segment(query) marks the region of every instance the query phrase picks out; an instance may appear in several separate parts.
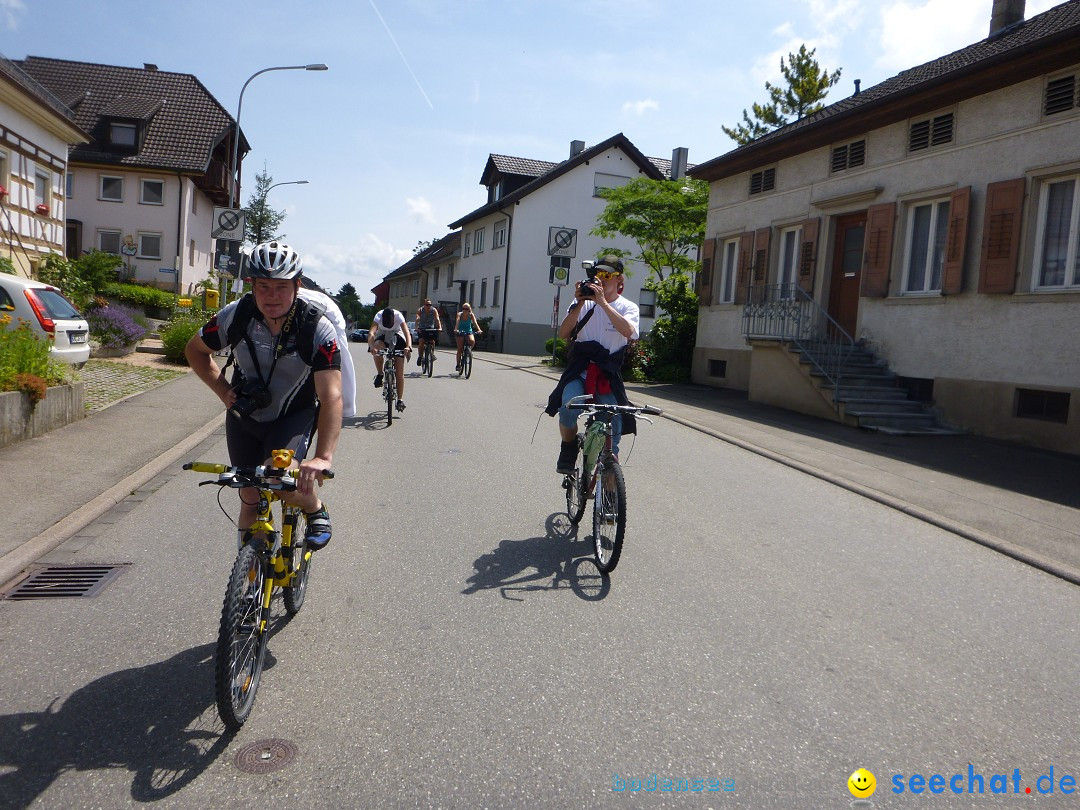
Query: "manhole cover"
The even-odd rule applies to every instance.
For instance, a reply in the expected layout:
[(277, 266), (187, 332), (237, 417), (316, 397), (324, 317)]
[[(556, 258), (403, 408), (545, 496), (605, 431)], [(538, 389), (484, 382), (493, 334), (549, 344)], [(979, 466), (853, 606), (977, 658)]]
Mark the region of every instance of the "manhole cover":
[(235, 764), (238, 769), (246, 773), (263, 774), (275, 771), (283, 768), (292, 762), (296, 757), (297, 749), (293, 743), (282, 739), (269, 739), (251, 743), (242, 748), (235, 757)]

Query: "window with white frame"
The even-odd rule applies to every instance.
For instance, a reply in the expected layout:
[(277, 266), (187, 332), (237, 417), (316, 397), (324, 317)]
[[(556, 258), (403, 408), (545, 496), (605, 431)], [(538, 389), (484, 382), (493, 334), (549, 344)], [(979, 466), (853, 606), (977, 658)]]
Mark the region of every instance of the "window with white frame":
[(950, 202), (948, 198), (936, 200), (914, 203), (908, 206), (905, 236), (905, 255), (903, 269), (903, 294), (912, 295), (941, 292), (946, 251)]
[(1040, 189), (1033, 285), (1035, 289), (1048, 290), (1074, 289), (1080, 287), (1080, 174), (1041, 183)]
[(481, 228), (474, 232), (473, 239), (473, 253), (476, 254), (482, 253), (484, 249), (485, 233), (485, 229)]
[(718, 303), (732, 303), (734, 299), (734, 293), (738, 256), (739, 238), (735, 237), (724, 241), (721, 247), (719, 280)]
[(494, 249), (504, 247), (506, 239), (507, 220), (500, 220), (495, 223), (494, 227), (492, 248)]
[(110, 201), (123, 202), (123, 178), (118, 176), (101, 175), (99, 178), (99, 192), (98, 199), (105, 201)]
[(487, 307), (487, 277), (481, 279), (480, 307)]
[(463, 247), (463, 256), (466, 257), (470, 256), (470, 234), (464, 234), (462, 239)]
[(34, 198), (35, 206), (48, 206), (51, 201), (51, 173), (37, 168), (34, 175)]
[(71, 199), (73, 197), (74, 177), (73, 172), (67, 172), (65, 179), (65, 195), (67, 199)]
[(631, 181), (630, 177), (615, 175), (599, 172), (594, 172), (594, 196), (599, 196), (603, 190), (620, 188), (626, 185)]
[(419, 278), (414, 278), (412, 284), (412, 296), (419, 296), (419, 289), (420, 283)]
[(141, 190), (140, 203), (154, 205), (164, 205), (164, 181), (143, 179), (141, 182)]
[(138, 257), (145, 259), (160, 259), (162, 255), (161, 249), (162, 245), (162, 235), (159, 233), (139, 232), (138, 237)]
[(801, 227), (789, 227), (781, 230), (780, 237), (779, 263), (777, 273), (777, 280), (780, 287), (780, 294), (782, 298), (793, 298), (795, 294), (795, 286), (797, 278), (799, 254), (799, 246), (801, 235)]
[(501, 277), (498, 276), (493, 278), (491, 306), (493, 307), (497, 307), (501, 306), (501, 300), (500, 296), (501, 290)]
[(98, 249), (103, 252), (119, 255), (121, 244), (121, 231), (117, 230), (98, 230)]
[(433, 270), (432, 277), (433, 282), (432, 287), (433, 290), (437, 290), (439, 286), (440, 267), (436, 266)]

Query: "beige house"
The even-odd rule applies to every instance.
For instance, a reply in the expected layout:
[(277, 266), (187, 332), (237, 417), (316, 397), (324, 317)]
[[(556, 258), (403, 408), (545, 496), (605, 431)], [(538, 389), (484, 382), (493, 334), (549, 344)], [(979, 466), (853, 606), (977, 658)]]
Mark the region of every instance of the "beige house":
[(0, 234), (0, 256), (9, 259), (19, 275), (33, 277), (41, 260), (50, 255), (64, 255), (65, 209), (64, 182), (67, 170), (69, 146), (87, 142), (89, 136), (77, 126), (72, 111), (51, 93), (6, 58), (0, 57)]
[(1080, 43), (1080, 0), (1071, 0), (1025, 22), (1024, 0), (986, 0), (991, 35), (969, 47), (902, 73), (818, 112), (692, 169), (690, 174), (711, 183), (700, 297), (702, 301), (692, 375), (697, 383), (747, 390), (751, 399), (899, 434), (946, 427), (1080, 454)]
[(416, 313), (426, 298), (431, 298), (433, 305), (440, 310), (445, 332), (448, 324), (456, 313), (460, 299), (460, 287), (454, 280), (456, 270), (460, 262), (460, 241), (461, 233), (457, 231), (446, 235), (415, 255), (384, 278), (384, 284), (388, 285), (388, 305), (402, 312), (410, 323), (414, 320)]

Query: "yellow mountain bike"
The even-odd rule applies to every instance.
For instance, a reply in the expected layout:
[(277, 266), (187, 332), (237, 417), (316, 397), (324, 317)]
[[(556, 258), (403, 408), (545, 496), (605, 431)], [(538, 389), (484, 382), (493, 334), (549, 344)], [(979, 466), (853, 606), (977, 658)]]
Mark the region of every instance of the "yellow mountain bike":
[[(306, 542), (306, 518), (302, 509), (282, 503), (281, 532), (276, 529), (271, 507), (279, 499), (278, 492), (296, 490), (295, 471), (287, 469), (292, 459), (291, 451), (274, 451), (275, 465), (238, 467), (206, 462), (187, 462), (183, 469), (218, 475), (216, 479), (201, 482), (200, 486), (215, 485), (223, 489), (256, 488), (259, 493), (256, 519), (246, 532), (229, 577), (220, 622), (215, 662), (216, 699), (219, 715), (229, 729), (238, 730), (249, 716), (254, 703), (262, 672), (270, 628), (271, 604), (275, 591), (281, 590), (286, 613), (291, 616), (299, 612), (305, 600), (312, 552)], [(325, 471), (325, 478), (333, 478), (333, 472)]]

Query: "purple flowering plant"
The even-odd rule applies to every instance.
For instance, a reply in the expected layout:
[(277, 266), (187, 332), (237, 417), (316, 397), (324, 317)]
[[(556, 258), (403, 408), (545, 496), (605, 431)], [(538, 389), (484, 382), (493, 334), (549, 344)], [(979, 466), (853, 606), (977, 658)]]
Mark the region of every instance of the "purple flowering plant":
[(87, 320), (91, 336), (104, 348), (122, 348), (134, 345), (147, 334), (147, 329), (135, 322), (134, 311), (122, 306), (111, 305), (104, 307), (96, 307), (87, 314)]

